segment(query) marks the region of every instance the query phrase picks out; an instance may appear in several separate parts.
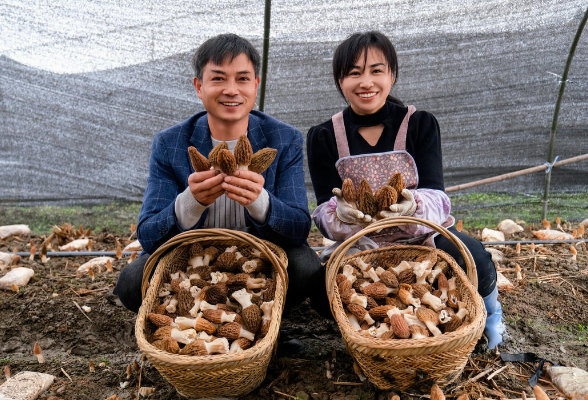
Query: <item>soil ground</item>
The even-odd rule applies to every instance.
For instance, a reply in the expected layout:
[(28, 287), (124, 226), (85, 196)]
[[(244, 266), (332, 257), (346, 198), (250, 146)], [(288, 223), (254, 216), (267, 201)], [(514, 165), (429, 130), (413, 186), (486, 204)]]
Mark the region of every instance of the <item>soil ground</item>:
[[(119, 272), (127, 265), (128, 256), (114, 262), (114, 272), (95, 273), (94, 279), (88, 275), (76, 276), (76, 269), (91, 257), (53, 257), (44, 264), (37, 258), (22, 257), (18, 265), (34, 269), (35, 274), (29, 283), (17, 291), (0, 291), (0, 367), (7, 367), (13, 375), (21, 371), (35, 371), (53, 374), (56, 378), (49, 389), (40, 395), (39, 399), (107, 399), (114, 395), (124, 399), (135, 398), (139, 384), (139, 373), (134, 368), (127, 377), (127, 367), (135, 361), (141, 366), (141, 356), (134, 334), (135, 314), (125, 309), (112, 293)], [(588, 255), (585, 242), (576, 245), (578, 254), (573, 261), (569, 244), (537, 246), (533, 253), (529, 245), (523, 245), (519, 255), (513, 246), (500, 247), (507, 259), (496, 264), (514, 284), (514, 289), (500, 294), (507, 331), (504, 342), (498, 349), (503, 353), (531, 352), (559, 364), (588, 369)], [(270, 363), (265, 381), (244, 399), (387, 399), (398, 393), (402, 399), (416, 399), (420, 391), (428, 393), (428, 386), (401, 393), (379, 390), (367, 381), (362, 382), (353, 369), (353, 360), (347, 353), (336, 323), (322, 318), (305, 303), (283, 318), (282, 330), (299, 338), (304, 344), (303, 351), (287, 357), (274, 357)], [(466, 392), (473, 398), (521, 398), (522, 392), (534, 397), (527, 381), (535, 366), (531, 364), (503, 362), (494, 350), (488, 351), (483, 337), (470, 357), (460, 381), (445, 391), (450, 398)], [(141, 371), (141, 387), (151, 387), (156, 390), (147, 398), (166, 400), (182, 398), (147, 361)], [(125, 245), (133, 240), (131, 232), (118, 236), (105, 230), (91, 235), (95, 242), (93, 250), (115, 251), (116, 239)], [(29, 240), (39, 246), (46, 236), (13, 237), (0, 241), (0, 251), (30, 251)], [(552, 398), (558, 395), (545, 373), (539, 382)], [(32, 353), (35, 341), (43, 348), (45, 363), (40, 364)], [(539, 227), (526, 226), (525, 231), (506, 238), (518, 240), (532, 237), (531, 231)], [(322, 237), (315, 233), (308, 238), (311, 246), (321, 246)], [(499, 371), (491, 380), (477, 376), (482, 370)], [(515, 262), (522, 266), (522, 280), (517, 280), (514, 272)], [(480, 231), (471, 229), (465, 232), (480, 239)], [(91, 307), (91, 312), (82, 313), (81, 306)], [(568, 231), (578, 226), (563, 226)], [(90, 372), (90, 363), (94, 364), (94, 371)], [(0, 384), (6, 379), (2, 374)]]

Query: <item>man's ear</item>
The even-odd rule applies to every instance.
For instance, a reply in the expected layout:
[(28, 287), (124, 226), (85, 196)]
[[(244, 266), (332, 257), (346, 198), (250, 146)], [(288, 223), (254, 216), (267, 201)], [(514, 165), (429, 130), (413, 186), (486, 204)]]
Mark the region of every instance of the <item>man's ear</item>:
[(256, 84), (256, 96), (257, 94), (257, 90), (259, 86), (260, 82), (260, 76), (257, 76), (255, 80)]
[(201, 98), (201, 93), (202, 81), (196, 77), (194, 77), (193, 82), (194, 85), (198, 94), (198, 97)]

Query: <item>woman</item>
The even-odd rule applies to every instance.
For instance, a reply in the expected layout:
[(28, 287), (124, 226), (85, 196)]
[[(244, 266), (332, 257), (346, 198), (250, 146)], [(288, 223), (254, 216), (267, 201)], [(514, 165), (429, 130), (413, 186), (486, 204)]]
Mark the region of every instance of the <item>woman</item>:
[[(412, 105), (407, 107), (388, 93), (398, 77), (398, 64), (394, 47), (388, 38), (378, 31), (353, 34), (336, 48), (333, 60), (333, 71), (336, 87), (350, 105), (324, 124), (310, 128), (307, 139), (307, 150), (310, 173), (318, 205), (313, 215), (315, 223), (326, 237), (339, 242), (356, 233), (371, 222), (371, 217), (360, 212), (344, 200), (340, 189), (344, 179), (349, 178), (357, 184), (359, 177), (366, 178), (373, 190), (383, 185), (394, 171), (400, 170), (407, 188), (403, 190), (397, 204), (392, 205), (389, 212), (384, 212), (384, 216), (412, 216), (428, 220), (447, 227), (453, 225), (454, 220), (450, 213), (450, 201), (444, 191), (440, 135), (437, 121), (433, 115), (424, 111), (416, 111)], [(502, 341), (501, 306), (497, 299), (496, 271), (490, 255), (479, 241), (450, 228), (451, 232), (467, 246), (474, 258), (478, 272), (479, 292), (484, 299), (488, 315), (485, 332), (489, 341), (489, 348), (493, 348)], [(465, 269), (463, 258), (456, 247), (445, 237), (433, 234), (428, 227), (409, 225), (384, 231), (363, 240), (360, 245), (368, 248), (393, 242), (424, 243), (446, 251)]]

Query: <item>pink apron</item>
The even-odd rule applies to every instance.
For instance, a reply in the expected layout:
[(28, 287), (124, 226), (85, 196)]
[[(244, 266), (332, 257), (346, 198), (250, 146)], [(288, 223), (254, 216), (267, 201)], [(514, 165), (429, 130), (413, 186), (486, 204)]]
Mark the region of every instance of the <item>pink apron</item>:
[[(335, 165), (342, 180), (350, 177), (358, 190), (361, 179), (366, 179), (374, 192), (386, 183), (395, 172), (400, 172), (407, 189), (415, 189), (418, 185), (418, 172), (414, 159), (406, 150), (406, 140), (409, 118), (416, 110), (414, 106), (410, 105), (397, 134), (393, 151), (351, 156), (349, 149), (343, 118), (343, 112), (338, 113), (332, 117), (339, 158)], [(380, 246), (404, 243), (414, 243), (421, 244), (431, 235), (427, 234), (416, 237), (412, 237), (396, 227), (383, 230), (379, 233), (375, 232), (366, 235)]]

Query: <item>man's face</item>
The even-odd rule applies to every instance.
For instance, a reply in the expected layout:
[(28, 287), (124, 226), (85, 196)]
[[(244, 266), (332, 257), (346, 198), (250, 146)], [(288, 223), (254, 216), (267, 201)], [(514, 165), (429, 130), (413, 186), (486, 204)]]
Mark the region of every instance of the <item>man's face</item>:
[(249, 112), (254, 108), (260, 77), (255, 77), (254, 66), (248, 57), (243, 52), (232, 60), (228, 57), (219, 65), (210, 62), (203, 68), (202, 80), (194, 77), (194, 83), (199, 97), (208, 113), (208, 118), (222, 124), (234, 124), (248, 119)]

